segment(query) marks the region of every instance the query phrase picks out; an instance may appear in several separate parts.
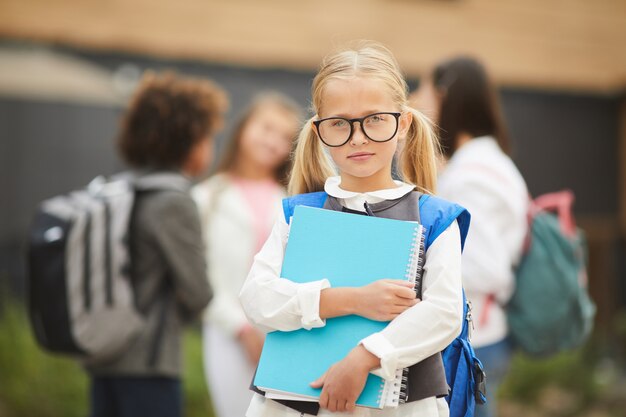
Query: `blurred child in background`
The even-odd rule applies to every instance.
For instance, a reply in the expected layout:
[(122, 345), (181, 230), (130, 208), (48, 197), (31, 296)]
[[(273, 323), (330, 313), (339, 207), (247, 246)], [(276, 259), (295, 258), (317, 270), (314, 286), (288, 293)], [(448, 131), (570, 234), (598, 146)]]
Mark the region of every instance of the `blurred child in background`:
[(472, 339), (476, 354), (483, 363), (487, 374), (488, 405), (476, 407), (476, 416), (495, 416), (496, 410), (495, 394), (510, 367), (511, 347), (507, 339), (508, 328), (504, 306), (514, 291), (514, 270), (520, 259), (527, 230), (528, 191), (523, 178), (508, 154), (511, 146), (495, 88), (481, 64), (470, 58), (461, 57), (440, 63), (420, 85), (419, 89), (413, 96), (414, 104), (430, 116), (437, 126), (446, 162), (440, 175), (438, 193), (441, 197), (462, 205), (472, 214), (472, 227), (468, 235), (463, 256), (463, 281), (467, 296), (472, 301), (475, 329)]
[(89, 368), (92, 386), (92, 417), (182, 416), (181, 359), (182, 328), (185, 322), (203, 310), (213, 295), (206, 279), (205, 253), (197, 208), (189, 193), (192, 179), (205, 171), (210, 160), (214, 133), (220, 128), (227, 101), (225, 92), (210, 81), (180, 77), (173, 74), (158, 75), (148, 74), (142, 81), (124, 117), (117, 145), (122, 156), (136, 171), (137, 176), (159, 174), (159, 190), (137, 193), (130, 229), (131, 277), (135, 290), (137, 308), (145, 317), (145, 328), (123, 354), (110, 362)]
[(215, 175), (195, 187), (192, 193), (199, 207), (207, 246), (208, 278), (216, 296), (205, 314), (203, 335), (205, 373), (217, 417), (244, 416), (252, 394), (249, 388), (263, 345), (264, 335), (248, 323), (238, 299), (239, 292), (255, 255), (267, 238), (277, 215), (281, 213), (281, 200), (285, 195), (284, 187), (290, 168), (289, 156), (300, 122), (300, 107), (288, 98), (278, 93), (265, 93), (256, 97), (238, 122)]

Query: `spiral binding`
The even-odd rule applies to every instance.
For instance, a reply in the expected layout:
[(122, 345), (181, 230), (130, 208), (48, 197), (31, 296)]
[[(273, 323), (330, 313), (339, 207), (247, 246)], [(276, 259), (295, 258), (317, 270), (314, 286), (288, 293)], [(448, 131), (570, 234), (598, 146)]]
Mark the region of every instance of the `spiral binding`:
[(423, 229), (420, 225), (421, 230), (420, 236), (419, 249), (417, 255), (417, 264), (415, 272), (415, 285), (414, 289), (418, 298), (422, 298), (422, 289), (423, 285), (422, 275), (425, 262), (425, 236), (423, 232)]
[[(402, 375), (400, 381), (400, 390), (398, 393), (398, 400), (399, 404), (404, 404), (408, 399), (408, 394), (409, 396), (408, 389), (409, 368), (407, 367), (402, 370)], [(394, 385), (398, 385), (396, 382)]]
[(396, 371), (396, 376), (392, 384), (384, 381), (381, 384), (378, 396), (378, 402), (384, 407), (396, 407), (400, 404), (404, 404), (408, 399), (408, 386), (409, 368), (404, 368)]
[[(425, 260), (425, 237), (422, 225), (417, 225), (413, 234), (413, 240), (409, 261), (409, 265), (407, 266), (405, 278), (409, 281), (414, 283), (414, 288), (417, 296), (421, 298), (422, 286), (422, 276)], [(409, 374), (409, 367), (397, 370), (393, 384), (389, 384), (384, 382), (381, 385), (378, 398), (379, 402), (383, 402), (383, 406), (387, 406), (394, 407), (405, 403), (408, 399), (409, 392), (408, 388)]]
[(421, 295), (421, 280), (420, 280), (424, 264), (424, 241), (425, 237), (423, 233), (423, 229), (421, 225), (417, 225), (413, 234), (413, 242), (410, 249), (409, 263), (407, 266), (405, 273), (405, 277), (407, 280), (416, 284), (415, 290), (418, 295)]

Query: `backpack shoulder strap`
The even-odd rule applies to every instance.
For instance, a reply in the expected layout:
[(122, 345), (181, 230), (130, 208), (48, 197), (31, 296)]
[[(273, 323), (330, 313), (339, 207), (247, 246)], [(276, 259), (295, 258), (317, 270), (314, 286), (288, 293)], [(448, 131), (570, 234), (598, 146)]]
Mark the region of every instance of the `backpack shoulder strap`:
[(453, 221), (457, 220), (460, 229), (461, 237), (461, 248), (463, 249), (469, 228), (471, 216), (467, 210), (459, 205), (431, 195), (425, 194), (420, 197), (419, 204), (420, 217), (422, 225), (426, 228), (426, 238), (425, 245), (427, 250), (438, 236), (451, 225)]
[(309, 193), (296, 195), (283, 199), (282, 203), (283, 207), (283, 210), (286, 222), (289, 224), (294, 211), (295, 207), (299, 205), (313, 207), (318, 208), (322, 208), (328, 196), (326, 192), (322, 191), (320, 192)]
[(173, 191), (188, 192), (191, 188), (191, 181), (180, 174), (172, 172), (157, 172), (134, 176), (131, 181), (137, 191)]
[[(439, 235), (457, 219), (461, 234), (461, 243), (463, 248), (469, 228), (470, 220), (471, 216), (467, 210), (459, 205), (428, 194), (423, 194), (419, 200), (419, 212), (421, 223), (426, 229), (426, 250)], [(329, 194), (321, 190), (320, 192), (301, 194), (283, 199), (283, 210), (286, 222), (289, 224), (296, 206), (301, 205), (319, 208), (323, 207)]]

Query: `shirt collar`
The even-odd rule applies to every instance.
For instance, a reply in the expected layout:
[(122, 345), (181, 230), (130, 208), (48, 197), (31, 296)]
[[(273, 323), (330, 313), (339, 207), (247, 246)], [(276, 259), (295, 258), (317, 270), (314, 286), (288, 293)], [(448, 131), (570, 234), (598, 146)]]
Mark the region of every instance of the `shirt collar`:
[(326, 193), (336, 198), (343, 199), (348, 199), (361, 196), (365, 198), (365, 200), (369, 202), (370, 198), (373, 200), (390, 200), (400, 198), (414, 190), (414, 186), (398, 180), (393, 180), (398, 187), (394, 188), (384, 189), (363, 193), (354, 192), (345, 190), (340, 187), (341, 180), (341, 176), (334, 176), (327, 179), (325, 183), (324, 189)]

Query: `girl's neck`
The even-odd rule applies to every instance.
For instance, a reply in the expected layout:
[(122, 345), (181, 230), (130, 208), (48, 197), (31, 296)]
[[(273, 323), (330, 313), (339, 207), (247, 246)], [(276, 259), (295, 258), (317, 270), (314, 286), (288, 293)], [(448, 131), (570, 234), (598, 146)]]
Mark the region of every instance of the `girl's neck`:
[(470, 142), (473, 138), (472, 136), (464, 132), (462, 132), (458, 134), (458, 135), (455, 142), (455, 146), (456, 150), (460, 149), (461, 147)]
[(398, 186), (394, 181), (390, 173), (376, 174), (365, 178), (352, 176), (341, 172), (341, 188), (347, 191), (363, 193), (386, 189), (397, 188)]
[(260, 167), (255, 164), (244, 161), (238, 161), (230, 171), (230, 174), (238, 178), (246, 180), (255, 181), (275, 181), (274, 171), (266, 169)]

